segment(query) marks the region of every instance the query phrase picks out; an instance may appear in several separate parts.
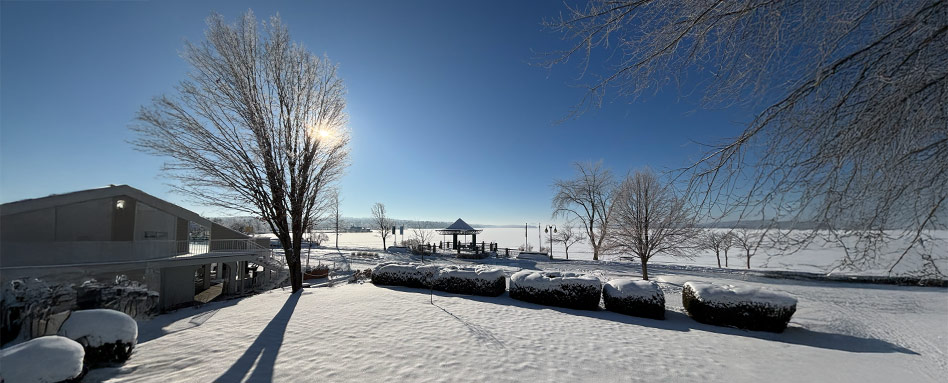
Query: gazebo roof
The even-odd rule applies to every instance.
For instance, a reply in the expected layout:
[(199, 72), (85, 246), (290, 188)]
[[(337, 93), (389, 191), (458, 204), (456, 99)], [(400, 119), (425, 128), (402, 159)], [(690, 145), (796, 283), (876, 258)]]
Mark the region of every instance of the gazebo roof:
[(448, 227), (444, 229), (437, 230), (439, 234), (459, 234), (463, 235), (480, 233), (482, 230), (475, 229), (460, 218)]

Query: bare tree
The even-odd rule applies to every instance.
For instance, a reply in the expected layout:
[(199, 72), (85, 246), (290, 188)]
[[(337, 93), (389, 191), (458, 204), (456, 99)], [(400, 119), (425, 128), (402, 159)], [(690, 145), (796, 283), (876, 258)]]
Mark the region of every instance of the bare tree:
[(338, 253), (339, 249), (339, 237), (342, 224), (343, 226), (340, 205), (341, 207), (341, 202), (339, 190), (334, 190), (330, 198), (330, 210), (331, 218), (333, 222), (335, 237), (335, 247)]
[(693, 248), (693, 243), (699, 232), (695, 227), (695, 214), (688, 206), (685, 198), (677, 197), (670, 183), (665, 185), (654, 172), (647, 168), (636, 171), (622, 182), (616, 195), (612, 233), (610, 241), (616, 250), (634, 254), (640, 259), (643, 279), (648, 280), (647, 263), (655, 255), (661, 253), (673, 256), (681, 256)]
[(318, 214), (331, 188), (347, 166), (349, 136), (346, 128), (345, 89), (333, 63), (309, 53), (303, 46), (292, 42), (286, 27), (277, 16), (259, 25), (253, 13), (249, 11), (233, 25), (226, 24), (221, 15), (210, 15), (204, 43), (187, 43), (182, 56), (193, 67), (187, 78), (178, 84), (175, 96), (158, 96), (150, 107), (143, 107), (137, 114), (138, 123), (131, 128), (139, 134), (135, 144), (139, 149), (170, 158), (163, 168), (179, 184), (173, 187), (200, 202), (261, 217), (282, 242), (293, 292), (300, 290), (302, 280), (300, 255), (303, 233)]
[(732, 245), (733, 238), (730, 232), (723, 232), (713, 229), (708, 229), (699, 239), (701, 242), (701, 246), (705, 249), (712, 250), (715, 252), (717, 259), (717, 264), (720, 269), (721, 265), (721, 252), (723, 251), (725, 255), (725, 268), (727, 264), (727, 252)]
[(757, 232), (744, 228), (734, 230), (731, 234), (736, 245), (745, 251), (746, 263), (747, 270), (751, 268), (750, 262), (753, 255), (755, 255), (765, 236), (763, 232)]
[[(719, 217), (792, 222), (822, 228), (798, 239), (785, 238), (787, 252), (797, 251), (821, 236), (844, 247), (846, 255), (839, 266), (857, 268), (884, 261), (890, 272), (908, 256), (916, 257), (924, 275), (945, 277), (938, 265), (946, 256), (938, 254), (934, 231), (946, 228), (948, 189), (948, 3), (942, 0), (772, 1), (768, 0), (706, 1), (631, 0), (625, 1), (593, 0), (546, 24), (571, 42), (568, 49), (546, 56), (545, 64), (559, 64), (574, 56), (582, 56), (583, 68), (610, 68), (589, 84), (589, 92), (578, 110), (601, 103), (608, 89), (633, 98), (673, 82), (689, 93), (703, 94), (706, 106), (725, 106), (738, 102), (759, 111), (740, 135), (711, 146), (707, 154), (689, 168), (693, 189), (703, 195), (702, 202)], [(897, 259), (879, 258), (885, 245), (902, 238), (906, 244)], [(682, 75), (703, 72), (711, 74), (695, 81)], [(603, 55), (592, 54), (600, 48), (611, 52)], [(589, 62), (609, 56), (605, 63)]]
[(383, 251), (387, 249), (386, 242), (387, 238), (391, 233), (392, 228), (395, 223), (386, 216), (386, 209), (384, 204), (376, 202), (372, 208), (373, 224), (378, 231), (379, 229), (379, 235), (382, 239), (383, 243)]
[(598, 260), (604, 249), (609, 232), (609, 224), (612, 208), (612, 202), (615, 186), (614, 178), (609, 170), (603, 168), (602, 161), (592, 163), (574, 163), (577, 173), (575, 178), (566, 180), (556, 180), (553, 185), (556, 192), (552, 202), (554, 218), (560, 216), (568, 218), (573, 217), (579, 220), (593, 249), (593, 260)]
[(553, 237), (553, 243), (560, 243), (564, 245), (566, 259), (568, 260), (568, 251), (569, 247), (575, 244), (583, 242), (584, 238), (573, 223), (567, 221)]

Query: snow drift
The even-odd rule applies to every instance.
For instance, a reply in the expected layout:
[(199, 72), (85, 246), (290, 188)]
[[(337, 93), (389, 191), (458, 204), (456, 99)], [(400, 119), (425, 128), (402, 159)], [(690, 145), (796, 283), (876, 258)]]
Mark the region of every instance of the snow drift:
[(652, 281), (629, 279), (614, 279), (603, 285), (602, 295), (606, 310), (629, 315), (657, 319), (664, 319), (665, 309), (665, 299), (664, 294), (657, 283)]
[(796, 309), (797, 300), (791, 296), (757, 287), (725, 285), (697, 282), (686, 282), (683, 287), (682, 296), (683, 306), (691, 317), (701, 323), (762, 331), (783, 332)]
[(593, 276), (571, 273), (549, 272), (542, 272), (523, 270), (512, 275), (510, 281), (510, 294), (511, 298), (539, 304), (571, 308), (595, 310), (599, 307), (601, 287), (599, 279)]

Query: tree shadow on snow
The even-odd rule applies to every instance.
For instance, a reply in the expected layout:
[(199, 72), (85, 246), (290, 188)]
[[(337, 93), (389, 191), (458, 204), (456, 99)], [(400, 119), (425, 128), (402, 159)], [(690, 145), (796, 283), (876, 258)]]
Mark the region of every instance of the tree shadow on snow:
[(290, 295), (284, 305), (261, 332), (256, 339), (247, 349), (243, 355), (237, 359), (231, 367), (219, 377), (214, 382), (271, 382), (273, 378), (274, 366), (277, 356), (282, 345), (285, 332), (288, 323), (302, 294), (298, 292)]
[[(162, 314), (143, 322), (139, 325), (138, 344), (142, 344), (161, 337), (165, 335), (189, 329), (199, 326), (208, 320), (221, 309), (235, 305), (241, 300), (238, 298), (220, 301), (195, 306), (182, 308), (169, 313)], [(175, 323), (186, 319), (187, 322)]]
[[(911, 350), (884, 340), (816, 331), (800, 327), (790, 326), (782, 333), (773, 333), (710, 325), (697, 322), (684, 313), (666, 309), (664, 320), (653, 319), (630, 316), (601, 309), (597, 310), (581, 310), (542, 305), (517, 300), (509, 297), (507, 292), (497, 297), (488, 297), (447, 293), (438, 291), (431, 291), (437, 304), (437, 298), (461, 298), (481, 302), (517, 307), (534, 310), (553, 310), (569, 315), (586, 317), (594, 319), (673, 331), (688, 332), (693, 330), (745, 337), (796, 345), (858, 353), (901, 353), (915, 355), (919, 354)], [(394, 286), (376, 286), (395, 291), (428, 295), (430, 290)]]

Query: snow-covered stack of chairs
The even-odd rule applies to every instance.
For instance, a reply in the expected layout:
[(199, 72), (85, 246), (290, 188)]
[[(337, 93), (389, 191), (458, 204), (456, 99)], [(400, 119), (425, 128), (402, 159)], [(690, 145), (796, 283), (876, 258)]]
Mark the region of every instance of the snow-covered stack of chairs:
[(701, 323), (724, 326), (731, 326), (744, 329), (763, 331), (783, 332), (796, 309), (797, 300), (789, 295), (756, 287), (727, 285), (696, 282), (686, 282), (683, 288), (682, 294), (683, 304), (689, 316)]

